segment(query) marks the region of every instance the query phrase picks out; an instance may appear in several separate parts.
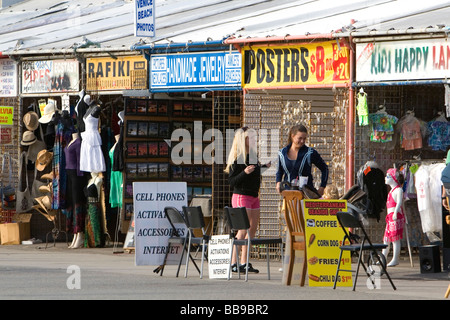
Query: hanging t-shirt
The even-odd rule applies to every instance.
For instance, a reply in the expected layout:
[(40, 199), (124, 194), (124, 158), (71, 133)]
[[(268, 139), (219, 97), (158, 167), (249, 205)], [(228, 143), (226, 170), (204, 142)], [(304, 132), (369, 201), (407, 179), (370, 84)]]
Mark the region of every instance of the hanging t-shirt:
[(434, 164), (432, 165), (421, 165), (415, 175), (415, 183), (417, 194), (417, 203), (420, 215), (422, 226), (423, 233), (432, 232), (442, 232), (442, 215), (441, 192), (440, 176), (445, 166), (444, 164)]
[(392, 141), (392, 137), (394, 133), (394, 125), (398, 122), (398, 118), (392, 115), (382, 112), (384, 113), (374, 113), (369, 115), (369, 119), (371, 126), (371, 130), (370, 141), (375, 142), (379, 142), (383, 143)]
[(421, 125), (419, 120), (413, 116), (407, 115), (399, 121), (399, 126), (401, 123), (401, 146), (406, 150), (413, 150), (422, 148), (422, 142)]
[(428, 135), (428, 144), (433, 150), (438, 151), (436, 150), (446, 151), (448, 146), (450, 145), (450, 122), (445, 121), (431, 121), (427, 123)]

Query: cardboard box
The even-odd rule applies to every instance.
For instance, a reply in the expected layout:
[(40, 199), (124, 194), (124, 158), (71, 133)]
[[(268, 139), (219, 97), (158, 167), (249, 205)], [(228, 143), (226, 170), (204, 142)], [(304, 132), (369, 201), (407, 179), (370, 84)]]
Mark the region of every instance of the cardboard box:
[(6, 223), (0, 224), (0, 236), (2, 245), (17, 244), (21, 244), (21, 240), (26, 240), (30, 238), (30, 223), (32, 215), (31, 213), (25, 213), (23, 214), (18, 214), (14, 215), (12, 219), (13, 223)]

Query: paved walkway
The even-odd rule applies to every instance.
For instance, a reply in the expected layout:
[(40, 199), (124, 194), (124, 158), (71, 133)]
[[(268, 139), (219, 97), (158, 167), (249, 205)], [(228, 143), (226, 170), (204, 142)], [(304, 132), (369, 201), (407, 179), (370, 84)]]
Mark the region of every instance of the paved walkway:
[[(209, 279), (207, 275), (207, 265), (205, 265), (205, 278), (201, 279), (191, 263), (188, 276), (184, 278), (184, 268), (180, 273), (180, 277), (175, 277), (176, 266), (167, 266), (163, 276), (153, 273), (153, 267), (134, 266), (134, 254), (124, 253), (113, 253), (113, 248), (85, 249), (68, 249), (64, 243), (57, 243), (55, 248), (51, 245), (45, 250), (45, 244), (31, 245), (0, 246), (0, 299), (50, 299), (54, 300), (77, 299), (108, 299), (185, 300), (198, 299), (219, 301), (241, 299), (257, 301), (268, 300), (394, 300), (417, 299), (445, 300), (444, 295), (450, 283), (449, 272), (420, 274), (418, 256), (414, 256), (414, 267), (410, 266), (409, 257), (403, 257), (399, 266), (388, 269), (398, 290), (393, 290), (385, 276), (382, 277), (380, 289), (371, 289), (367, 287), (364, 273), (360, 274), (355, 293), (349, 288), (322, 288), (291, 286), (282, 285), (281, 263), (276, 261), (271, 262), (271, 280), (268, 281), (265, 261), (252, 261), (253, 266), (260, 270), (260, 274), (250, 274), (248, 283), (235, 277), (229, 281)], [(70, 277), (76, 274), (74, 270), (78, 270), (80, 288), (76, 288), (76, 282)]]

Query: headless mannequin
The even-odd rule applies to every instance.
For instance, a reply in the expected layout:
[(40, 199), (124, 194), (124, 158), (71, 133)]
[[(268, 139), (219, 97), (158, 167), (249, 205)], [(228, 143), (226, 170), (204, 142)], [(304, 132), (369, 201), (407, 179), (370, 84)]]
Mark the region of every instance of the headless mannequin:
[(83, 119), (85, 119), (90, 115), (91, 115), (95, 118), (98, 118), (100, 114), (101, 110), (101, 109), (94, 101), (89, 107), (85, 114), (84, 113)]
[(100, 176), (98, 172), (92, 172), (91, 175), (92, 178), (88, 181), (87, 187), (91, 186), (93, 184), (95, 185), (97, 189), (97, 194), (99, 198), (101, 192), (101, 188), (103, 181), (102, 177)]
[(80, 108), (79, 107), (82, 100), (83, 100), (84, 103), (84, 100), (85, 92), (83, 88), (79, 93), (78, 96), (79, 94), (80, 99), (77, 104), (75, 108), (75, 112), (78, 114), (82, 111), (78, 109)]
[[(88, 181), (87, 188), (87, 194), (89, 206), (89, 213), (86, 220), (86, 231), (87, 233), (85, 241), (86, 247), (97, 247), (102, 245), (102, 241), (97, 237), (101, 237), (102, 232), (104, 232), (106, 225), (103, 224), (105, 221), (100, 208), (100, 199), (102, 187), (103, 179), (101, 174), (97, 172), (92, 172), (91, 175), (92, 178)], [(96, 209), (96, 214), (92, 214), (92, 208)], [(94, 185), (96, 187), (93, 189)]]
[(72, 135), (72, 139), (67, 146), (69, 146), (79, 138), (79, 134), (78, 132), (74, 132)]
[[(387, 214), (393, 213), (392, 220), (397, 221), (398, 217), (397, 216), (400, 211), (401, 213), (403, 202), (403, 191), (401, 187), (399, 187), (392, 191), (392, 196), (397, 205), (393, 208), (387, 208)], [(399, 257), (401, 249), (401, 239), (393, 242), (393, 257), (391, 261), (386, 265), (389, 267), (395, 266), (399, 264)], [(388, 174), (387, 174), (385, 179), (385, 183), (391, 187), (391, 190), (400, 185)], [(383, 242), (389, 246), (387, 248), (383, 249), (382, 253), (386, 258), (390, 249), (390, 244), (391, 242), (386, 239)]]
[[(74, 235), (73, 240), (71, 244), (70, 244), (68, 248), (74, 249), (79, 248), (83, 245), (84, 240), (84, 236), (83, 232), (79, 232), (75, 234)], [(74, 132), (72, 135), (72, 139), (67, 146), (68, 147), (69, 146), (79, 138), (79, 134), (78, 132)]]

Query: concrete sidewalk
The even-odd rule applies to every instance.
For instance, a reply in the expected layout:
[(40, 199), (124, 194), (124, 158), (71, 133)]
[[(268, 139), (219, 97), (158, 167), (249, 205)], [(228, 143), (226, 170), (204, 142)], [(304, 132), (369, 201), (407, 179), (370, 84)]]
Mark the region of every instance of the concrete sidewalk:
[[(420, 274), (418, 257), (414, 256), (414, 267), (410, 266), (409, 257), (401, 257), (401, 265), (387, 269), (398, 290), (393, 290), (386, 277), (382, 276), (380, 289), (369, 289), (366, 284), (367, 278), (361, 268), (355, 293), (350, 286), (334, 289), (329, 287), (287, 286), (282, 285), (281, 261), (271, 261), (271, 280), (267, 279), (266, 261), (251, 261), (254, 267), (260, 270), (260, 274), (250, 274), (248, 283), (234, 276), (229, 282), (225, 279), (215, 280), (208, 278), (206, 263), (204, 270), (204, 278), (200, 279), (191, 262), (188, 277), (184, 279), (184, 266), (181, 270), (179, 278), (175, 278), (176, 266), (167, 266), (163, 276), (153, 273), (154, 266), (135, 266), (134, 254), (124, 253), (115, 254), (112, 247), (89, 249), (68, 249), (65, 243), (57, 243), (54, 248), (52, 243), (44, 250), (45, 244), (0, 246), (0, 280), (1, 286), (0, 299), (50, 299), (54, 300), (77, 299), (81, 300), (104, 299), (188, 300), (196, 299), (211, 300), (227, 300), (231, 299), (260, 300), (394, 300), (417, 299), (445, 300), (444, 295), (450, 283), (449, 272)], [(80, 277), (80, 288), (69, 288), (73, 268), (78, 268)]]

